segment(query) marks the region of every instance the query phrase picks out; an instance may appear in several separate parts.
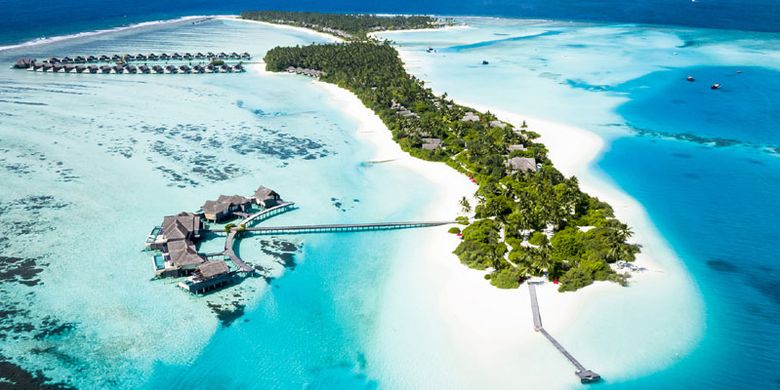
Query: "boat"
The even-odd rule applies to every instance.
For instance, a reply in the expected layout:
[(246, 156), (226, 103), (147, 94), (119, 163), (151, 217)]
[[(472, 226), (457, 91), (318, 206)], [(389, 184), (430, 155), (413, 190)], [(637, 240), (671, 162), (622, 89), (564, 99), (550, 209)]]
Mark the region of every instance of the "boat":
[(490, 63), (486, 60), (483, 60), (482, 63), (482, 65), (487, 65)]
[(690, 75), (686, 77), (687, 81), (691, 82), (695, 81), (695, 78), (692, 76)]
[(717, 83), (713, 84), (712, 83), (711, 88), (712, 90), (716, 90), (721, 88), (721, 84)]

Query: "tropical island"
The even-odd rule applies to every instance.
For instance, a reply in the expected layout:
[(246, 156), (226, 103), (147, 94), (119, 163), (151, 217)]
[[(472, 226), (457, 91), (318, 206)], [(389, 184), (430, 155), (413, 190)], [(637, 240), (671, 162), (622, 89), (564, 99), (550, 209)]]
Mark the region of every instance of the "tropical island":
[(446, 95), (438, 96), (420, 80), (408, 74), (398, 54), (389, 41), (379, 40), (371, 36), (372, 32), (394, 29), (429, 28), (444, 25), (448, 22), (422, 16), (381, 16), (260, 11), (242, 13), (242, 18), (309, 28), (347, 39), (342, 43), (273, 48), (264, 57), (267, 71), (306, 73), (350, 91), (381, 118), (403, 150), (420, 159), (443, 162), (471, 178), (478, 186), (475, 206), (463, 197), (461, 204), (464, 215), (458, 218), (465, 228), (451, 231), (462, 235), (462, 241), (455, 251), (462, 263), (474, 269), (490, 271), (484, 277), (498, 288), (516, 288), (530, 276), (543, 276), (560, 284), (559, 291), (573, 291), (599, 281), (612, 281), (626, 286), (628, 275), (618, 273), (609, 265), (622, 261), (633, 261), (640, 247), (627, 241), (633, 234), (627, 225), (616, 219), (610, 205), (581, 191), (575, 177), (567, 178), (557, 170), (549, 159), (544, 145), (536, 141), (540, 137), (523, 123), (518, 127), (500, 120), (494, 115), (457, 104)]

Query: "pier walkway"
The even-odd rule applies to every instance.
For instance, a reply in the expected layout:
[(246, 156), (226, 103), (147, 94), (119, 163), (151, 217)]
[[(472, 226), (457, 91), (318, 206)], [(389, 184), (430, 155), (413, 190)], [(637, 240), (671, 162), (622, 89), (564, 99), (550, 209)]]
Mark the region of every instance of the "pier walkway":
[[(294, 208), (294, 202), (285, 202), (278, 205), (250, 215), (241, 221), (238, 225), (240, 227), (246, 227), (249, 223), (258, 222), (271, 217), (290, 210)], [(238, 268), (238, 272), (252, 272), (255, 270), (243, 261), (234, 251), (233, 246), (236, 235), (240, 230), (237, 228), (233, 228), (228, 234), (225, 245), (225, 253)]]
[(592, 383), (600, 381), (601, 378), (599, 374), (587, 369), (552, 336), (543, 327), (536, 294), (536, 283), (530, 281), (528, 284), (533, 316), (534, 329), (546, 337), (561, 354), (574, 365), (576, 369), (575, 373), (580, 379), (582, 383)]
[(397, 222), (375, 223), (353, 224), (338, 224), (316, 225), (283, 226), (273, 227), (267, 227), (247, 228), (244, 230), (258, 234), (293, 234), (316, 233), (350, 232), (380, 230), (390, 230), (429, 227), (451, 224), (456, 223), (453, 221), (425, 221), (421, 222)]

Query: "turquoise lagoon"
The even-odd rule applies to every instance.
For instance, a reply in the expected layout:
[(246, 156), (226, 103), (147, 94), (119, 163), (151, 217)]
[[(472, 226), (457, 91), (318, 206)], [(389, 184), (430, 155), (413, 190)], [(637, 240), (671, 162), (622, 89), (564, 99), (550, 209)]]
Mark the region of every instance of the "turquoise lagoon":
[[(774, 346), (780, 334), (778, 288), (780, 281), (776, 244), (780, 238), (775, 220), (780, 213), (780, 132), (776, 131), (780, 118), (780, 40), (777, 34), (639, 25), (569, 23), (552, 21), (467, 18), (468, 27), (439, 31), (392, 33), (383, 36), (395, 41), (409, 69), (436, 91), (447, 92), (456, 100), (569, 125), (595, 133), (607, 142), (605, 150), (587, 170), (584, 186), (613, 185), (639, 201), (676, 256), (658, 258), (665, 273), (654, 289), (638, 282), (626, 294), (636, 302), (632, 307), (609, 304), (619, 298), (605, 299), (577, 320), (586, 325), (563, 332), (564, 343), (577, 337), (590, 337), (603, 343), (590, 346), (607, 354), (645, 355), (640, 365), (607, 378), (605, 385), (623, 388), (767, 388), (777, 384), (780, 355)], [(668, 290), (674, 291), (665, 298), (650, 298)], [(721, 90), (710, 90), (712, 83), (722, 83)], [(688, 75), (695, 76), (696, 82), (685, 81)], [(437, 53), (425, 52), (431, 46)]]
[[(257, 388), (376, 388), (387, 351), (375, 347), (377, 320), (385, 301), (393, 295), (385, 280), (401, 267), (412, 267), (426, 241), (426, 231), (402, 231), (359, 234), (264, 237), (243, 240), (238, 251), (266, 271), (267, 278), (255, 278), (206, 297), (193, 297), (177, 288), (175, 280), (153, 280), (152, 253), (142, 251), (147, 233), (167, 214), (199, 208), (202, 202), (222, 194), (250, 194), (260, 184), (273, 187), (300, 209), (269, 220), (268, 224), (363, 222), (454, 217), (431, 214), (426, 207), (444, 191), (413, 172), (387, 164), (365, 164), (374, 154), (374, 146), (356, 138), (356, 123), (331, 102), (328, 93), (303, 77), (256, 73), (208, 75), (114, 75), (42, 74), (1, 68), (0, 73), (0, 179), (4, 182), (0, 196), (3, 261), (21, 264), (0, 290), (4, 335), (0, 354), (30, 371), (41, 370), (54, 381), (65, 381), (81, 388), (220, 387)], [(323, 38), (304, 32), (222, 19), (196, 24), (186, 22), (147, 27), (0, 53), (0, 62), (10, 64), (18, 57), (114, 53), (250, 51), (258, 61), (273, 46), (320, 42)], [(433, 372), (444, 373), (449, 357), (439, 336), (419, 326), (420, 341), (408, 350), (431, 358)], [(425, 324), (427, 312), (394, 313)], [(426, 296), (425, 284), (415, 284), (406, 292)], [(203, 244), (204, 252), (222, 247), (216, 238)], [(457, 380), (436, 374), (436, 383)]]

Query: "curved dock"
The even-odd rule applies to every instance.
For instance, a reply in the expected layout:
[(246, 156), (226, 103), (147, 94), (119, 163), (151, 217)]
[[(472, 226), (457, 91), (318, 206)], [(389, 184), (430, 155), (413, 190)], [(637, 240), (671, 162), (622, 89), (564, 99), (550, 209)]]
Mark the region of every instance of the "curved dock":
[[(249, 215), (237, 225), (245, 227), (252, 222), (257, 222), (290, 210), (294, 207), (294, 203), (290, 202), (285, 202), (273, 207), (265, 209), (259, 212)], [(243, 261), (234, 251), (233, 246), (236, 235), (239, 231), (239, 228), (234, 228), (228, 233), (225, 245), (225, 253), (238, 268), (239, 272), (252, 272), (255, 270)]]
[(534, 329), (546, 337), (560, 353), (575, 366), (576, 370), (575, 373), (580, 379), (582, 383), (594, 383), (600, 381), (601, 379), (600, 375), (592, 371), (587, 369), (552, 336), (543, 327), (536, 294), (536, 283), (530, 282), (528, 284), (533, 317)]

